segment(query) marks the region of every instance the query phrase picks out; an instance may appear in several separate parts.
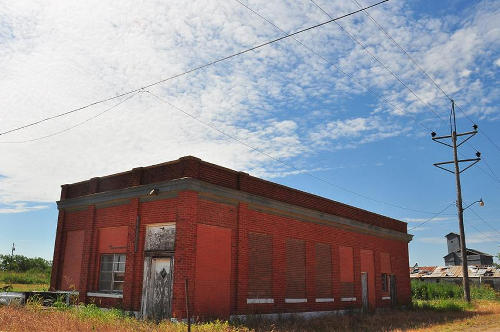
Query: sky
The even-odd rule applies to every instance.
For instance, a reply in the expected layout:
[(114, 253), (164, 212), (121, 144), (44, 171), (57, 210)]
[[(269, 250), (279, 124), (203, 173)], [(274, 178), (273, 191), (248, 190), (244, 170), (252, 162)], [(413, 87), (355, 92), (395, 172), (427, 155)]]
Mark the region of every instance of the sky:
[[(413, 240), (409, 243), (410, 265), (443, 265), (446, 248), (445, 234), (458, 231), (454, 175), (431, 166), (436, 162), (453, 160), (452, 150), (431, 140), (430, 131), (449, 135), (450, 101), (441, 90), (456, 101), (458, 131), (470, 131), (476, 122), (480, 132), (460, 147), (459, 158), (472, 158), (480, 150), (482, 161), (462, 174), (463, 199), (466, 205), (482, 197), (486, 206), (473, 205), (465, 211), (466, 246), (495, 255), (500, 249), (500, 108), (500, 1), (473, 1), (393, 0), (359, 13), (133, 93), (0, 136), (0, 253), (9, 254), (14, 241), (17, 254), (52, 258), (58, 210), (56, 205), (62, 185), (193, 155), (204, 160), (407, 222)], [(148, 85), (259, 44), (348, 13), (375, 2), (366, 0), (330, 1), (193, 0), (187, 3), (179, 1), (19, 1), (0, 2), (0, 133)]]

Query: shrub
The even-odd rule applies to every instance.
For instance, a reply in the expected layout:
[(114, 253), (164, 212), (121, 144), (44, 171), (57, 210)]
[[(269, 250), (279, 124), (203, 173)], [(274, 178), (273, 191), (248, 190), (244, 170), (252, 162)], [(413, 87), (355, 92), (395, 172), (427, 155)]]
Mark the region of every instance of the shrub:
[(17, 284), (48, 284), (50, 281), (50, 272), (40, 272), (35, 270), (31, 270), (26, 272), (0, 272), (0, 282), (6, 283)]
[(29, 258), (25, 256), (21, 255), (0, 255), (0, 271), (26, 272), (30, 271), (34, 271), (46, 273), (50, 273), (51, 269), (51, 263), (43, 258)]
[[(450, 299), (463, 299), (463, 286), (446, 282), (436, 283), (426, 282), (418, 280), (411, 280), (411, 291), (413, 300), (427, 300)], [(494, 290), (487, 285), (475, 286), (477, 285), (471, 285), (471, 295), (472, 299), (484, 299), (495, 300), (497, 296)]]

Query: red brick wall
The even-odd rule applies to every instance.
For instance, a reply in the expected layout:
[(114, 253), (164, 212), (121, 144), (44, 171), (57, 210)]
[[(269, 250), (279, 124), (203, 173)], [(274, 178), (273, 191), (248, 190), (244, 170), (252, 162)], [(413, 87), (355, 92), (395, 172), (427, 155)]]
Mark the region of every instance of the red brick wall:
[[(73, 230), (85, 230), (84, 252), (81, 266), (85, 292), (97, 290), (98, 272), (98, 229), (104, 227), (125, 227), (127, 231), (127, 261), (123, 300), (119, 299), (101, 300), (108, 305), (115, 303), (129, 310), (140, 310), (143, 273), (145, 228), (147, 224), (176, 222), (176, 238), (174, 262), (173, 313), (175, 317), (185, 317), (185, 301), (184, 284), (186, 277), (189, 282), (189, 297), (191, 301), (191, 311), (195, 308), (197, 281), (196, 275), (197, 245), (197, 225), (202, 224), (224, 227), (230, 235), (230, 291), (230, 313), (280, 312), (332, 310), (361, 305), (360, 275), (361, 271), (361, 250), (372, 250), (375, 273), (375, 305), (380, 306), (389, 304), (381, 300), (380, 272), (386, 269), (386, 258), (381, 258), (381, 253), (386, 253), (390, 259), (391, 273), (396, 274), (399, 303), (408, 303), (410, 299), (410, 283), (408, 269), (408, 248), (406, 242), (377, 237), (253, 210), (248, 208), (247, 204), (224, 203), (199, 197), (196, 192), (179, 192), (177, 197), (141, 203), (135, 198), (128, 204), (96, 209), (92, 206), (82, 211), (60, 213), (62, 234), (57, 234), (54, 258), (54, 268), (58, 277), (51, 282), (54, 288), (60, 288), (60, 271), (64, 266), (63, 251), (66, 233)], [(271, 242), (271, 262), (268, 266), (271, 279), (271, 296), (275, 303), (259, 304), (246, 304), (249, 293), (249, 276), (253, 275), (249, 269), (249, 237), (251, 233), (268, 234)], [(287, 239), (301, 240), (305, 247), (305, 293), (306, 303), (286, 303)], [(315, 260), (328, 259), (327, 255), (318, 256), (315, 249), (319, 243), (331, 249), (331, 286), (335, 302), (315, 303), (315, 297), (323, 291), (316, 289), (326, 282), (317, 283), (318, 268)], [(353, 296), (358, 299), (354, 304), (340, 302), (342, 284), (340, 277), (347, 269), (353, 280)], [(140, 220), (138, 251), (134, 253), (135, 235), (135, 221), (138, 215)], [(344, 247), (352, 248), (352, 255), (347, 260)], [(189, 172), (206, 172), (192, 167)]]

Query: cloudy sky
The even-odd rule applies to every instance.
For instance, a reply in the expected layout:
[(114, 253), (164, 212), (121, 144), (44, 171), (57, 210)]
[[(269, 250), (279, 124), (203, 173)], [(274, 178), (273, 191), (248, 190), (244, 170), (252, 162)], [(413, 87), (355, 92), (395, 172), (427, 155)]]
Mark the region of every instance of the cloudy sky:
[[(463, 173), (463, 190), (465, 203), (483, 197), (487, 205), (466, 210), (466, 226), (470, 247), (491, 253), (499, 251), (500, 225), (500, 133), (499, 129), (500, 9), (499, 1), (412, 1), (392, 0), (369, 10), (306, 32), (134, 93), (14, 132), (0, 135), (0, 252), (7, 253), (14, 241), (20, 255), (52, 257), (60, 185), (193, 155), (209, 161), (405, 221), (415, 238), (410, 244), (410, 261), (421, 265), (442, 264), (446, 249), (444, 235), (457, 229), (453, 175), (432, 167), (433, 162), (450, 160), (452, 151), (431, 141), (429, 131), (448, 134), (449, 100), (427, 75), (458, 104), (458, 130), (468, 131), (477, 122), (481, 133), (461, 147), (461, 158), (473, 157), (477, 148), (484, 157), (480, 164)], [(366, 0), (332, 1), (231, 0), (169, 1), (21, 1), (0, 2), (0, 133), (133, 90), (295, 31), (329, 20), (373, 3)]]

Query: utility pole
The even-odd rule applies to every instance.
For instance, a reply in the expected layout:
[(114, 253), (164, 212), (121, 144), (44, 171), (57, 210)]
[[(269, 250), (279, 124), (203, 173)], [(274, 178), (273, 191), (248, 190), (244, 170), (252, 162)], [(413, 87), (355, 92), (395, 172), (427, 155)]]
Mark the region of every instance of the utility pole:
[[(474, 123), (473, 127), (473, 131), (461, 133), (457, 133), (454, 100), (451, 100), (452, 103), (450, 115), (450, 135), (437, 137), (435, 132), (431, 132), (432, 139), (436, 142), (447, 146), (453, 148), (453, 161), (434, 163), (435, 166), (451, 173), (455, 174), (457, 197), (456, 206), (457, 206), (460, 236), (460, 247), (462, 259), (463, 284), (464, 298), (467, 302), (470, 302), (470, 289), (468, 275), (468, 268), (465, 235), (464, 229), (463, 214), (464, 209), (463, 206), (461, 189), (460, 174), (480, 161), (480, 152), (476, 152), (476, 158), (459, 160), (458, 155), (457, 148), (472, 137), (477, 134), (477, 130), (478, 126)], [(469, 163), (464, 169), (460, 170), (460, 163), (464, 162)], [(454, 170), (450, 170), (444, 166), (450, 164), (454, 164)], [(457, 137), (465, 137), (460, 143), (457, 143)], [(451, 144), (441, 141), (451, 139)]]
[(12, 246), (11, 253), (12, 258), (13, 257), (15, 249), (15, 243), (13, 243)]

